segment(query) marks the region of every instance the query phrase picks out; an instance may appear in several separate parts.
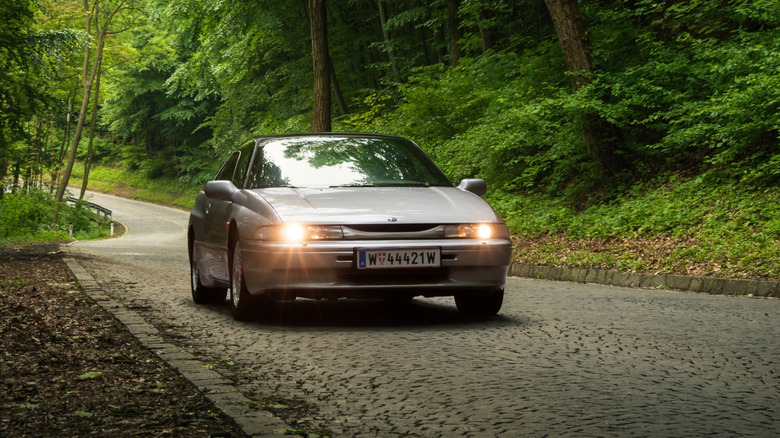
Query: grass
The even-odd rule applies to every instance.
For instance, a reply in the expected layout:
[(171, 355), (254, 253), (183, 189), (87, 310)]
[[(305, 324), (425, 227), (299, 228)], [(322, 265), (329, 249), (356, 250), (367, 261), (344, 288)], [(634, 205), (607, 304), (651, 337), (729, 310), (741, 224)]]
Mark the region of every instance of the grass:
[[(167, 178), (150, 179), (144, 176), (143, 172), (131, 171), (126, 169), (103, 166), (94, 166), (90, 172), (88, 186), (89, 190), (114, 194), (120, 196), (169, 206), (185, 210), (191, 209), (202, 185), (187, 183)], [(74, 171), (70, 181), (71, 186), (81, 186), (83, 175), (83, 166), (74, 166)]]
[(517, 241), (516, 261), (539, 265), (564, 265), (574, 267), (598, 267), (640, 272), (657, 272), (780, 280), (780, 192), (777, 188), (759, 189), (716, 181), (706, 175), (695, 178), (668, 177), (651, 183), (639, 184), (612, 202), (594, 205), (582, 210), (571, 208), (559, 200), (540, 195), (519, 195), (493, 194), (494, 204), (506, 219)]
[[(69, 240), (70, 236), (68, 230), (63, 226), (58, 226), (55, 224), (47, 224), (36, 230), (22, 234), (12, 234), (0, 237), (0, 246), (24, 246), (52, 242)], [(73, 240), (96, 240), (110, 237), (110, 222), (102, 220), (96, 221), (86, 229), (77, 229), (72, 233)]]
[(71, 238), (78, 240), (89, 240), (107, 237), (110, 233), (111, 223), (96, 216), (95, 212), (82, 202), (73, 203), (64, 203), (58, 207), (52, 196), (48, 192), (34, 189), (17, 188), (4, 194), (0, 200), (0, 245), (25, 245), (48, 242), (67, 240)]

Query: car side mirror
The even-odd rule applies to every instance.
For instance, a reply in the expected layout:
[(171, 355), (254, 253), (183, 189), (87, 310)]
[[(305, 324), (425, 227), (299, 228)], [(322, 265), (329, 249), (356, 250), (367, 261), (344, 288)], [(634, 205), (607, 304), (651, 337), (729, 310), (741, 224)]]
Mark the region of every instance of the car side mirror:
[(216, 180), (212, 181), (208, 181), (205, 186), (204, 191), (207, 198), (216, 200), (227, 201), (232, 201), (233, 194), (238, 190), (232, 182), (227, 180)]
[(487, 186), (486, 182), (482, 179), (463, 179), (458, 186), (459, 189), (473, 193), (480, 197), (486, 194), (487, 190)]

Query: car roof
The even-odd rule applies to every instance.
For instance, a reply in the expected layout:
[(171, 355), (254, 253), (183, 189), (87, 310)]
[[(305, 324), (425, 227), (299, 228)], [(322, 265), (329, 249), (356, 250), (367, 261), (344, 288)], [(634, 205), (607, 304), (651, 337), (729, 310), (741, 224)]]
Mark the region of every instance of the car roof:
[(285, 138), (304, 138), (311, 137), (309, 138), (324, 137), (350, 137), (373, 138), (400, 139), (400, 140), (411, 141), (405, 138), (398, 136), (386, 134), (355, 132), (312, 132), (310, 133), (299, 133), (277, 134), (258, 136), (253, 139), (259, 143), (267, 140)]

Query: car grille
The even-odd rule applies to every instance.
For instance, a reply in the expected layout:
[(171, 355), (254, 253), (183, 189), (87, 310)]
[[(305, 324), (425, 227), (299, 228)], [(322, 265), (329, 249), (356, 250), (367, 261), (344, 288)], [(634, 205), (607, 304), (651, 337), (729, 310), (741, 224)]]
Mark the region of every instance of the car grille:
[(346, 227), (356, 230), (366, 232), (380, 232), (384, 233), (403, 232), (417, 232), (435, 229), (439, 227), (439, 225), (424, 224), (361, 224), (359, 225), (349, 225)]
[(338, 275), (340, 281), (360, 285), (396, 285), (431, 284), (438, 283), (446, 280), (449, 275), (449, 270), (445, 268), (427, 269), (418, 268), (416, 269), (394, 269), (372, 270), (353, 270), (340, 272)]
[(418, 224), (367, 224), (365, 225), (354, 225), (342, 226), (343, 233), (345, 239), (365, 240), (386, 239), (435, 239), (444, 237), (444, 225)]

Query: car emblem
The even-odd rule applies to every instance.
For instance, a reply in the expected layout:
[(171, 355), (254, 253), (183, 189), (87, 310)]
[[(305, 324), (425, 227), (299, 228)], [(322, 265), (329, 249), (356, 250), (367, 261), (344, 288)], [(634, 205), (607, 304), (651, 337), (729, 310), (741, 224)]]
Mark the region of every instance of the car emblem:
[(388, 221), (393, 222), (397, 222), (398, 219), (394, 217), (390, 217), (392, 218), (388, 218)]

